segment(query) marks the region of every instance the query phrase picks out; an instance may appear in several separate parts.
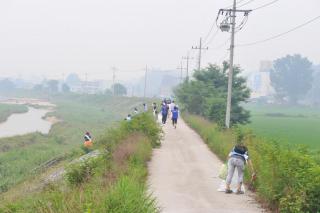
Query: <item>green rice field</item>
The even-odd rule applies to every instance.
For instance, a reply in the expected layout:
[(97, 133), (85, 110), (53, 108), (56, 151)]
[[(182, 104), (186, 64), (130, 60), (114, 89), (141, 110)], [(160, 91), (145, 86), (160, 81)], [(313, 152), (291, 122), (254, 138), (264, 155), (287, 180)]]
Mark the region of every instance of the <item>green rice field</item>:
[(304, 107), (273, 106), (271, 105), (255, 105), (249, 104), (245, 107), (251, 111), (251, 122), (248, 126), (257, 136), (261, 136), (272, 140), (276, 140), (288, 144), (302, 144), (306, 145), (312, 149), (320, 149), (320, 109)]

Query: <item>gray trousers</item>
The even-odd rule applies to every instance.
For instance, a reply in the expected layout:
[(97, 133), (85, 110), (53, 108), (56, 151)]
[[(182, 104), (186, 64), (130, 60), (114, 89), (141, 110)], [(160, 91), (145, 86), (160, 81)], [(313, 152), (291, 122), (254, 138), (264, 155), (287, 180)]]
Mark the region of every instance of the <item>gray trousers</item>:
[(228, 173), (226, 181), (227, 184), (231, 184), (232, 178), (234, 174), (235, 168), (237, 168), (238, 175), (238, 179), (237, 183), (242, 185), (243, 179), (245, 164), (244, 160), (235, 157), (231, 157), (228, 161)]

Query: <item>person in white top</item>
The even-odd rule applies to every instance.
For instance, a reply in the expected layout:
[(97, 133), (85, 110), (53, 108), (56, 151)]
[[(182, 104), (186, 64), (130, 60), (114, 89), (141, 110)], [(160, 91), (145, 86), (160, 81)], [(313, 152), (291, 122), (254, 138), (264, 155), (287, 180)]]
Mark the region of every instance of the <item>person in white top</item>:
[(171, 101), (170, 105), (169, 103), (169, 115), (172, 116), (172, 112), (174, 109), (175, 105), (174, 101)]

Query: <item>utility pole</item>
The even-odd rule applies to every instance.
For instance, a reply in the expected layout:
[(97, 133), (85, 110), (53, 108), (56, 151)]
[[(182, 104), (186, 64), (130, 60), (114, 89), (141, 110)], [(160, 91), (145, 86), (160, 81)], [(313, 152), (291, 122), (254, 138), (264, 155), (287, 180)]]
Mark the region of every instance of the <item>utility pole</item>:
[(187, 71), (186, 76), (186, 80), (188, 83), (189, 77), (189, 60), (193, 59), (194, 58), (190, 58), (189, 53), (188, 53), (186, 57), (182, 57), (182, 59), (186, 60), (186, 73)]
[[(220, 28), (223, 31), (228, 32), (230, 29), (230, 24), (231, 26), (231, 34), (230, 55), (229, 70), (228, 77), (227, 104), (226, 111), (225, 124), (226, 128), (230, 128), (231, 112), (231, 108), (232, 102), (231, 104), (232, 96), (232, 84), (233, 80), (234, 60), (234, 46), (235, 48), (234, 42), (235, 38), (236, 18), (236, 13), (240, 12), (243, 13), (246, 18), (248, 15), (252, 10), (237, 10), (236, 7), (236, 0), (233, 0), (233, 5), (232, 9), (220, 9), (218, 14), (217, 21), (221, 12), (222, 16), (225, 12), (227, 18), (221, 23)], [(230, 17), (231, 18), (231, 22), (229, 24), (229, 22)]]
[(184, 82), (183, 81), (183, 65), (182, 60), (180, 63), (180, 67), (177, 67), (178, 70), (180, 70), (180, 83)]
[(201, 68), (201, 64), (202, 50), (208, 50), (208, 47), (203, 48), (202, 45), (202, 38), (200, 38), (199, 46), (193, 47), (192, 45), (192, 49), (197, 49), (199, 50), (199, 54), (198, 58), (199, 56), (198, 61), (198, 70), (202, 69)]
[(148, 68), (146, 64), (145, 72), (145, 76), (144, 89), (144, 99), (146, 96), (147, 82), (147, 76)]
[(115, 76), (116, 68), (114, 67), (112, 67), (113, 73), (113, 82), (112, 87), (113, 91), (111, 92), (113, 92), (113, 96), (115, 96), (115, 84), (116, 74)]

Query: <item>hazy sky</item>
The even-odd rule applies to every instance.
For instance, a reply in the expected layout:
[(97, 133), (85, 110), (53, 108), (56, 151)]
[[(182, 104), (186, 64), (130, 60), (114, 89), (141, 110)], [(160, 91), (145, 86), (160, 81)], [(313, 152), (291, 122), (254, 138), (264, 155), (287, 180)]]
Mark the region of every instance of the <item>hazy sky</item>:
[[(87, 72), (89, 79), (101, 78), (112, 79), (110, 67), (114, 66), (118, 68), (118, 77), (122, 79), (142, 75), (141, 69), (147, 64), (151, 67), (166, 69), (174, 69), (179, 65), (181, 57), (186, 55), (188, 50), (196, 58), (198, 52), (190, 51), (191, 47), (198, 44), (200, 35), (204, 37), (215, 19), (218, 9), (230, 5), (233, 0), (85, 0), (0, 0), (0, 76), (15, 75), (44, 75), (62, 78), (63, 73), (77, 72), (83, 76)], [(252, 12), (245, 28), (236, 35), (236, 43), (245, 43), (263, 39), (278, 33), (285, 31), (314, 17), (319, 15), (320, 0), (280, 0), (276, 3), (263, 9)], [(247, 72), (258, 69), (260, 60), (271, 60), (286, 54), (300, 53), (316, 63), (320, 63), (320, 19), (318, 21), (276, 40), (254, 46), (237, 48), (235, 61), (243, 67)], [(223, 43), (229, 37), (229, 33), (219, 33), (209, 46), (210, 50), (203, 53), (203, 64), (219, 62), (226, 57), (228, 47), (226, 46), (218, 50), (211, 49)], [(273, 0), (256, 0), (242, 8), (250, 9), (267, 3)], [(193, 60), (191, 66), (195, 66), (197, 60)]]

